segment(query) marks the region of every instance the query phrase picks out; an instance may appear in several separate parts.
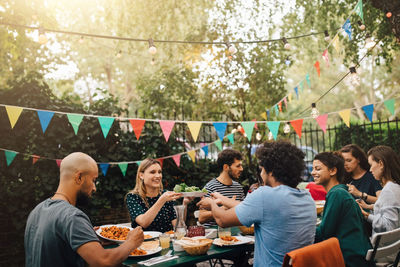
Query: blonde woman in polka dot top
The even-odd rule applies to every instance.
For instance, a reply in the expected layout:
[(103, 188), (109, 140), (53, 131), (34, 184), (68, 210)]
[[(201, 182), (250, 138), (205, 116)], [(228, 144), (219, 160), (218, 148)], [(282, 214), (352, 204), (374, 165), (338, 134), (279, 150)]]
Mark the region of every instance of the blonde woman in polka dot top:
[(130, 215), (132, 223), (132, 227), (140, 226), (147, 231), (156, 231), (165, 232), (173, 229), (176, 222), (176, 214), (173, 205), (173, 201), (183, 196), (182, 194), (171, 191), (164, 191), (162, 184), (162, 169), (159, 161), (149, 158), (142, 161), (138, 169), (136, 180), (136, 184), (133, 190), (129, 191), (126, 197), (126, 202)]

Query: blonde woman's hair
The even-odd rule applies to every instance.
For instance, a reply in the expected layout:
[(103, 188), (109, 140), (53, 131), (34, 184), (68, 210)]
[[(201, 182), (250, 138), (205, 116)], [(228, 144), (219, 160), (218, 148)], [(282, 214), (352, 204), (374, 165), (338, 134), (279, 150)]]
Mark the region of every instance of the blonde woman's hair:
[[(140, 178), (140, 173), (144, 173), (146, 169), (155, 164), (161, 165), (159, 161), (155, 159), (147, 158), (141, 162), (138, 168), (136, 178), (136, 183), (134, 189), (129, 191), (127, 194), (132, 193), (130, 194), (135, 194), (139, 195), (145, 204), (147, 208), (150, 208), (146, 197), (146, 192), (147, 194), (146, 188), (144, 182), (144, 180)], [(160, 193), (162, 192), (163, 188), (163, 186), (161, 182), (160, 189)], [(126, 202), (126, 198), (125, 196), (125, 200)]]

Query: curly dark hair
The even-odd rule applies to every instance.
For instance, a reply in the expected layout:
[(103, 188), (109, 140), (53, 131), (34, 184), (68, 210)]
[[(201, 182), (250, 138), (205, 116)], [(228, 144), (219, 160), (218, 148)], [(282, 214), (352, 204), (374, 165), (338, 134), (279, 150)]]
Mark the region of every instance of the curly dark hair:
[(323, 152), (321, 153), (317, 154), (314, 159), (314, 160), (318, 160), (321, 162), (330, 169), (336, 168), (336, 177), (339, 183), (343, 183), (345, 171), (344, 166), (344, 161), (339, 152)]
[[(340, 149), (340, 153), (351, 153), (352, 156), (358, 160), (359, 160), (359, 164), (362, 169), (366, 171), (370, 170), (370, 165), (369, 165), (366, 153), (364, 152), (362, 148), (355, 144), (350, 144), (346, 145)], [(344, 183), (349, 183), (352, 179), (352, 174), (350, 173), (346, 173), (345, 171)]]
[(234, 163), (235, 159), (238, 160), (242, 160), (242, 155), (239, 151), (231, 149), (227, 148), (229, 149), (225, 149), (218, 154), (217, 163), (218, 168), (221, 172), (223, 169), (224, 164), (226, 164), (229, 166), (230, 166)]
[[(376, 146), (372, 148), (368, 151), (368, 156), (371, 156), (373, 160), (377, 162), (381, 161), (383, 164), (383, 180), (388, 179), (389, 179), (398, 184), (400, 184), (400, 158), (398, 155), (391, 147), (380, 145), (381, 146)], [(386, 182), (388, 181), (383, 181)]]
[(274, 177), (276, 181), (288, 186), (295, 188), (302, 181), (301, 177), (302, 173), (305, 168), (305, 164), (304, 160), (305, 154), (298, 148), (294, 145), (288, 142), (284, 141), (278, 141), (276, 142), (266, 142), (260, 147), (256, 150), (256, 155), (259, 160), (260, 166), (264, 168), (267, 173), (271, 172)]

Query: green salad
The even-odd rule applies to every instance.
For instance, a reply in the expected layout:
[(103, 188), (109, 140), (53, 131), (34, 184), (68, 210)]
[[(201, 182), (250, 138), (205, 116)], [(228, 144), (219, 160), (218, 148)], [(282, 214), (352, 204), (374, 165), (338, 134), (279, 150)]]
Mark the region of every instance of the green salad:
[(208, 192), (205, 188), (203, 189), (202, 190), (195, 186), (188, 186), (184, 183), (180, 183), (182, 184), (175, 185), (174, 189), (173, 190), (178, 193), (187, 192), (202, 192), (206, 193)]

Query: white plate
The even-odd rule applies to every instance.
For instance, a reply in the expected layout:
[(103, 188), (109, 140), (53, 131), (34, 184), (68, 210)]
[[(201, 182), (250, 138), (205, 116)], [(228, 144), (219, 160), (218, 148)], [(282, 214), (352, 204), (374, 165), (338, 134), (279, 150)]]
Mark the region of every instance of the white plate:
[(157, 249), (153, 250), (146, 250), (147, 254), (145, 255), (129, 255), (129, 257), (144, 257), (155, 254), (161, 251), (163, 249), (159, 246)]
[(199, 191), (197, 192), (181, 192), (182, 196), (185, 197), (201, 197), (207, 194), (207, 193)]
[(221, 246), (232, 246), (246, 244), (251, 242), (254, 241), (254, 240), (248, 237), (242, 236), (233, 236), (239, 240), (239, 241), (236, 242), (231, 244), (221, 244), (220, 241), (221, 241), (220, 238), (215, 239), (213, 242), (214, 245)]
[(319, 226), (321, 224), (322, 220), (323, 219), (317, 218), (316, 226)]
[(100, 233), (102, 232), (102, 228), (107, 227), (115, 226), (121, 228), (128, 228), (130, 230), (134, 230), (131, 227), (118, 225), (103, 225), (99, 227), (100, 228), (96, 230), (96, 234), (100, 237), (106, 240), (111, 241), (118, 243), (122, 243), (126, 240), (119, 240), (107, 238), (101, 235)]
[(163, 233), (156, 231), (144, 231), (143, 234), (145, 235), (149, 235), (152, 237), (150, 238), (145, 238), (145, 240), (150, 240), (158, 237)]

